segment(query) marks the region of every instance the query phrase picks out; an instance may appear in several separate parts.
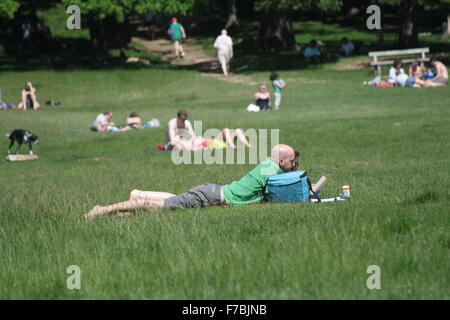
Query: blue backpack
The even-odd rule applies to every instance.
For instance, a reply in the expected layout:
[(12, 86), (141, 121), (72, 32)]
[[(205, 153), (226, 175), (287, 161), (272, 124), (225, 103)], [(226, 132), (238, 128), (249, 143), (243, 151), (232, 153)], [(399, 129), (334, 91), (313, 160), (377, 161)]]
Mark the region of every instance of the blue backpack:
[(312, 197), (317, 198), (320, 203), (320, 198), (312, 189), (306, 170), (299, 170), (280, 174), (269, 177), (267, 185), (268, 195), (268, 201), (273, 202), (309, 202)]

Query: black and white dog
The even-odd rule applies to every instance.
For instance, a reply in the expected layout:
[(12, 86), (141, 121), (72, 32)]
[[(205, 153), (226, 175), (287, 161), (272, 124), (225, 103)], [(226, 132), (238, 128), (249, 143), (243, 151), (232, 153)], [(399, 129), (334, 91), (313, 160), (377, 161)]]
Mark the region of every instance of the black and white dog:
[(38, 136), (34, 134), (27, 130), (17, 129), (13, 131), (7, 136), (11, 141), (8, 150), (8, 154), (11, 154), (11, 149), (16, 141), (18, 145), (16, 150), (17, 154), (19, 154), (21, 146), (24, 143), (28, 144), (29, 148), (29, 151), (30, 155), (33, 155), (32, 147), (32, 143), (38, 144), (39, 143)]

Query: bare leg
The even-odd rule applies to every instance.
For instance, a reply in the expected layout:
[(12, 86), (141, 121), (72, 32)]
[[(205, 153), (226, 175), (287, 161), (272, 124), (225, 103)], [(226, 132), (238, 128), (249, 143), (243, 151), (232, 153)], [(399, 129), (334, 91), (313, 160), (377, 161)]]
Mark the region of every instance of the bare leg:
[(169, 193), (165, 192), (147, 191), (143, 191), (135, 189), (131, 191), (130, 196), (130, 200), (140, 200), (144, 199), (153, 200), (162, 200), (176, 195)]
[(446, 86), (446, 84), (444, 83), (440, 83), (429, 81), (425, 81), (425, 82), (424, 86), (427, 87), (435, 87)]
[(181, 44), (179, 44), (179, 47), (180, 57), (184, 57), (184, 52), (183, 48)]
[(227, 63), (221, 63), (221, 65), (224, 76), (228, 76), (228, 70)]
[(236, 138), (246, 146), (250, 148), (251, 146), (245, 136), (241, 129), (235, 129), (232, 135), (233, 140), (236, 139)]
[(33, 102), (33, 109), (37, 109), (41, 106), (40, 105), (37, 100), (36, 95), (33, 93), (30, 94), (30, 95)]
[(180, 45), (178, 40), (175, 40), (174, 43), (175, 52), (175, 56), (178, 57), (180, 53)]
[(129, 200), (103, 207), (101, 206), (96, 206), (88, 213), (84, 215), (86, 219), (92, 219), (96, 217), (115, 212), (124, 212), (128, 213), (137, 209), (145, 208), (158, 209), (162, 209), (164, 205), (164, 200)]
[(22, 93), (22, 101), (19, 105), (19, 109), (22, 108), (25, 110), (27, 109), (27, 100), (26, 102), (27, 98), (26, 100), (27, 96), (27, 93)]

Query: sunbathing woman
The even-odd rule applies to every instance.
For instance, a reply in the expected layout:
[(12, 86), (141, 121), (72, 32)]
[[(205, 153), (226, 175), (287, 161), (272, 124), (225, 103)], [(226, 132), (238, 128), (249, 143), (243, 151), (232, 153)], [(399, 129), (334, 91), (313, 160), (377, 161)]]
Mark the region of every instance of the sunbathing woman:
[(21, 96), (22, 96), (22, 100), (20, 104), (18, 105), (18, 109), (22, 109), (25, 110), (28, 108), (37, 109), (41, 106), (40, 105), (37, 100), (36, 95), (36, 90), (33, 86), (31, 82), (29, 82), (29, 81), (25, 83), (25, 87), (22, 91)]
[(239, 141), (243, 143), (243, 145), (250, 148), (251, 146), (244, 134), (242, 130), (238, 128), (232, 131), (228, 128), (224, 128), (218, 136), (211, 138), (202, 138), (203, 140), (202, 142), (203, 148), (213, 148), (222, 149), (228, 146), (232, 148), (236, 148), (235, 142)]
[(255, 105), (259, 106), (259, 107), (261, 111), (271, 109), (270, 96), (269, 91), (268, 93), (266, 85), (260, 85), (259, 88), (258, 92), (254, 95), (253, 100)]

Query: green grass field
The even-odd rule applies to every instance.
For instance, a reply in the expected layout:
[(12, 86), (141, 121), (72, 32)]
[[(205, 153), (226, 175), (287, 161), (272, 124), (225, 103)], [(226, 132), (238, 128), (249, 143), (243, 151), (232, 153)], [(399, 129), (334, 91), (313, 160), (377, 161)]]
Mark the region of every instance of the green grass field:
[[(1, 76), (4, 100), (17, 99), (24, 80), (33, 79), (41, 102), (50, 99), (61, 101), (62, 107), (44, 107), (38, 111), (1, 111), (0, 126), (3, 135), (18, 127), (28, 129), (38, 134), (42, 143), (34, 148), (40, 159), (28, 162), (1, 162), (0, 242), (0, 298), (5, 299), (273, 299), (378, 299), (449, 298), (449, 171), (449, 88), (373, 88), (360, 85), (368, 76), (368, 71), (336, 71), (325, 68), (316, 70), (279, 71), (288, 84), (284, 91), (281, 111), (255, 114), (243, 112), (255, 90), (254, 86), (230, 83), (203, 76), (194, 71), (149, 68), (141, 70), (4, 72)], [(323, 204), (284, 204), (155, 212), (143, 210), (137, 215), (124, 218), (106, 217), (87, 223), (82, 216), (93, 206), (125, 200), (133, 188), (180, 193), (193, 186), (207, 182), (225, 184), (246, 174), (253, 165), (173, 165), (169, 153), (150, 151), (157, 144), (164, 143), (166, 123), (179, 108), (188, 108), (191, 120), (203, 120), (203, 128), (280, 128), (280, 140), (301, 151), (301, 168), (308, 170), (313, 181), (326, 175), (330, 183), (323, 190), (323, 196), (336, 196), (344, 183), (351, 186), (352, 198), (346, 202)], [(115, 123), (122, 122), (130, 111), (138, 111), (144, 119), (159, 118), (163, 127), (130, 132), (99, 134), (88, 132), (89, 123), (104, 109), (113, 109)], [(380, 265), (382, 290), (369, 290), (366, 286), (368, 265)], [(81, 290), (68, 290), (66, 269), (70, 264), (81, 267)], [(268, 72), (248, 74), (254, 80), (267, 81)], [(5, 137), (1, 145), (5, 156), (8, 141)]]

